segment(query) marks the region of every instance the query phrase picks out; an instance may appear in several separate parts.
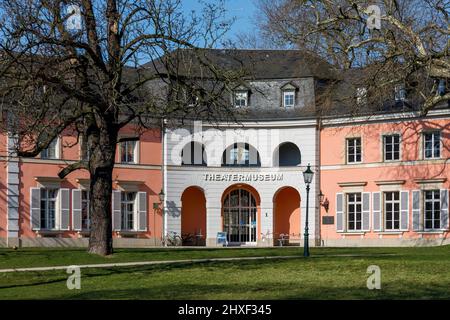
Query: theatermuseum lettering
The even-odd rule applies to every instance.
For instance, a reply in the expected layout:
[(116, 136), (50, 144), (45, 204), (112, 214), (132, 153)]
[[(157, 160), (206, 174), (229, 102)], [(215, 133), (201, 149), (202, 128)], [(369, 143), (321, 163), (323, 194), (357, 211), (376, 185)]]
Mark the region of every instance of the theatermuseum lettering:
[(224, 181), (245, 182), (268, 181), (283, 181), (283, 173), (261, 174), (250, 173), (248, 174), (238, 174), (205, 174), (205, 181)]

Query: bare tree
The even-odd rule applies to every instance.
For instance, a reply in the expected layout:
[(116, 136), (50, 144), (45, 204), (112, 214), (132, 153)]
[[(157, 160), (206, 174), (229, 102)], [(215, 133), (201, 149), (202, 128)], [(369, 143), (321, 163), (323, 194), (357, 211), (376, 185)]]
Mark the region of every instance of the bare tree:
[[(449, 48), (450, 42), (450, 26), (449, 22), (450, 0), (386, 0), (374, 1), (352, 0), (259, 0), (259, 27), (265, 39), (270, 39), (277, 45), (290, 45), (315, 52), (332, 64), (343, 74), (352, 85), (346, 89), (347, 97), (355, 106), (356, 88), (360, 87), (366, 99), (374, 105), (383, 103), (387, 96), (393, 96), (392, 92), (395, 85), (403, 85), (423, 114), (441, 104), (449, 102), (450, 96), (449, 86), (450, 70)], [(323, 90), (328, 93), (335, 93), (336, 90)]]
[[(136, 138), (143, 130), (156, 124), (162, 119), (195, 116), (212, 119), (219, 114), (232, 113), (226, 93), (241, 76), (239, 71), (222, 70), (211, 62), (201, 49), (214, 47), (229, 27), (220, 1), (204, 2), (203, 10), (186, 15), (181, 6), (181, 0), (107, 0), (103, 1), (83, 0), (5, 0), (0, 3), (0, 96), (3, 110), (9, 117), (8, 125), (1, 129), (17, 139), (14, 154), (20, 157), (35, 157), (59, 135), (73, 134), (81, 138), (89, 157), (68, 165), (58, 174), (62, 178), (76, 170), (87, 170), (90, 175), (90, 199), (91, 229), (88, 252), (104, 255), (112, 254), (112, 233), (111, 210), (112, 175), (115, 162), (116, 144), (122, 141), (118, 132), (127, 125), (136, 129)], [(197, 97), (194, 104), (187, 103), (193, 96)]]

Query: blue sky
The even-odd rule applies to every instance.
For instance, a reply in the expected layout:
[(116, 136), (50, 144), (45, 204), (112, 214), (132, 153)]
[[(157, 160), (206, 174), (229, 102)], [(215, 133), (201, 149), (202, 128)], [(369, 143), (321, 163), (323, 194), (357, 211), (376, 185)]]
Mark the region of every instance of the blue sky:
[[(249, 31), (255, 29), (254, 20), (254, 16), (256, 12), (255, 0), (225, 0), (225, 7), (229, 18), (234, 17), (236, 18), (236, 20), (232, 27), (228, 38), (234, 38), (232, 37), (241, 31)], [(185, 10), (201, 10), (201, 5), (198, 0), (182, 0), (183, 5), (185, 8)], [(209, 3), (215, 0), (208, 0)]]

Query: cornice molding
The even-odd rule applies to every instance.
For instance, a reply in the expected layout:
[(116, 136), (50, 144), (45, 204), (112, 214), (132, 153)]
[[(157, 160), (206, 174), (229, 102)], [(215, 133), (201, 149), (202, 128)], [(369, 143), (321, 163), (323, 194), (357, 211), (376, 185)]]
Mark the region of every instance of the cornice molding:
[(358, 187), (365, 186), (367, 185), (367, 181), (362, 181), (358, 182), (338, 182), (338, 185), (341, 187)]
[(380, 185), (378, 186), (385, 185), (402, 185), (407, 181), (405, 180), (384, 180), (382, 181), (375, 181), (375, 184)]

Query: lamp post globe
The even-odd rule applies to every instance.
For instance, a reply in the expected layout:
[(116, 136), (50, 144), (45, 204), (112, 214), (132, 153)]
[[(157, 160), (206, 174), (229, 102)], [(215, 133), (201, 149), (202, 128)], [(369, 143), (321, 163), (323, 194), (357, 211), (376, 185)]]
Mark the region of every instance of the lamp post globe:
[(310, 165), (311, 164), (308, 164), (307, 169), (303, 172), (304, 180), (307, 185), (311, 183), (314, 175), (314, 172), (311, 170)]
[(164, 191), (162, 189), (159, 194), (158, 194), (161, 205), (164, 201), (165, 197)]

